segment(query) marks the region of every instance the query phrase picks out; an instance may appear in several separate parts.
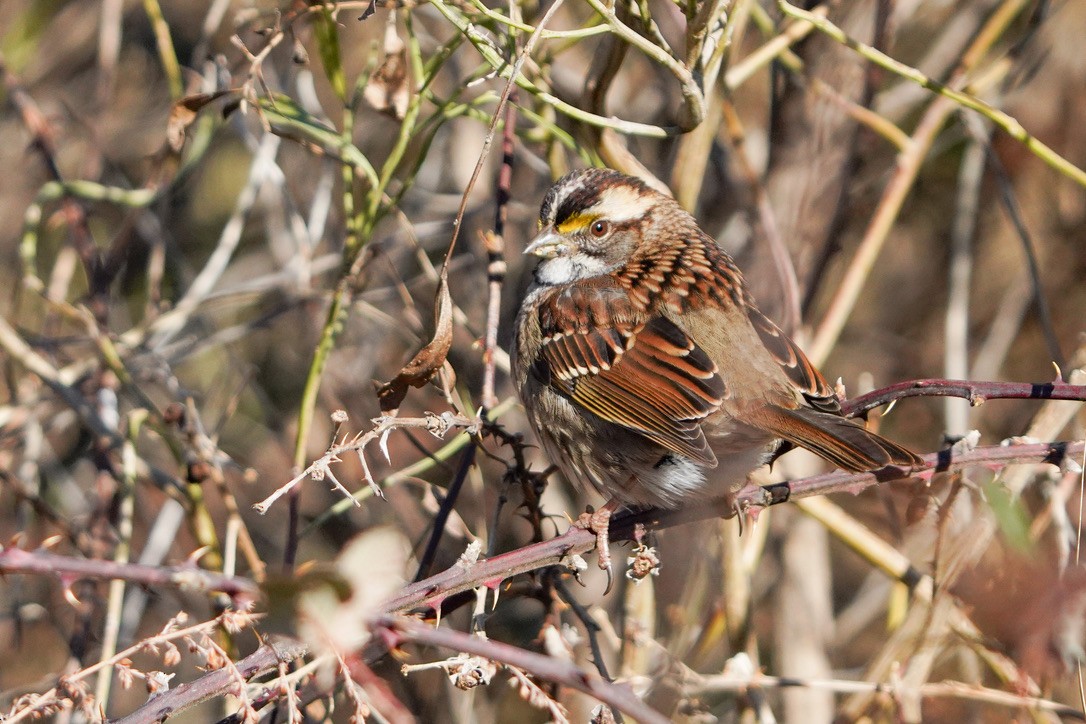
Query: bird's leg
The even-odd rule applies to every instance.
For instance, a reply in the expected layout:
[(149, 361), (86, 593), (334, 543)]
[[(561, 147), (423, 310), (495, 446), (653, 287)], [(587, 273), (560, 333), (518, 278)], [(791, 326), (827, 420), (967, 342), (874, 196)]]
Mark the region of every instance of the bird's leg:
[(749, 505), (740, 501), (739, 493), (748, 486), (756, 485), (750, 476), (748, 475), (743, 485), (737, 488), (728, 491), (725, 495), (725, 508), (731, 512), (731, 517), (735, 517), (738, 523), (740, 538), (745, 531), (745, 524), (749, 509)]
[[(735, 517), (738, 523), (740, 536), (742, 536), (748, 526), (752, 527), (757, 521), (758, 515), (761, 510), (787, 498), (775, 498), (770, 493), (769, 488), (761, 485), (759, 479), (752, 475), (748, 475), (743, 485), (724, 493), (723, 510), (727, 511), (722, 517), (728, 518)], [(750, 491), (745, 495), (740, 495), (745, 491)]]
[(608, 592), (610, 589), (613, 578), (610, 553), (609, 552), (609, 525), (612, 514), (622, 505), (617, 498), (611, 498), (605, 505), (595, 510), (590, 509), (578, 517), (576, 525), (595, 534), (596, 538), (596, 548), (598, 552), (598, 566), (608, 573)]

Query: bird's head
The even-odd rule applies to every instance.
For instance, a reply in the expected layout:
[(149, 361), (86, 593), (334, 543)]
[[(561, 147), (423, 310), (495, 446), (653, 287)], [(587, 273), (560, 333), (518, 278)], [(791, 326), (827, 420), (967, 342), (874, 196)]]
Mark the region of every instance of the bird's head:
[[(635, 256), (646, 240), (657, 236), (652, 230), (663, 221), (661, 217), (673, 217), (677, 204), (636, 178), (608, 169), (586, 169), (568, 174), (557, 181), (546, 193), (540, 211), (540, 232), (525, 249), (525, 253), (536, 255), (542, 259), (535, 273), (537, 282), (546, 285), (564, 284), (614, 272)], [(657, 213), (664, 208), (668, 213)]]

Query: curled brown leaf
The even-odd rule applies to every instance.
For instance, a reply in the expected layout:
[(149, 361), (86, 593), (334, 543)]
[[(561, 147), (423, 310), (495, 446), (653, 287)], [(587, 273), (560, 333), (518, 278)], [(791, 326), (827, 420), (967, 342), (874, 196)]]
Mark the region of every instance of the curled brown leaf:
[(376, 386), (382, 413), (391, 414), (397, 410), (406, 395), (408, 386), (421, 387), (425, 384), (441, 369), (444, 364), (452, 343), (452, 302), (448, 289), (447, 270), (443, 269), (439, 280), (435, 302), (435, 332), (433, 337), (400, 371), (390, 382)]
[(225, 96), (240, 96), (240, 91), (231, 89), (207, 93), (200, 93), (187, 96), (180, 99), (172, 105), (167, 124), (167, 141), (171, 150), (179, 153), (184, 144), (187, 129), (195, 120), (200, 110), (209, 104)]

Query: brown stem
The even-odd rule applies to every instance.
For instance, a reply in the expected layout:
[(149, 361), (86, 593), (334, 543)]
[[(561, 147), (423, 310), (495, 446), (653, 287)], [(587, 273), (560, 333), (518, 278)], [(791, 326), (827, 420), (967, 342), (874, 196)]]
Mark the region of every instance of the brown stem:
[(105, 579), (120, 579), (150, 586), (169, 586), (206, 592), (219, 591), (228, 594), (238, 603), (253, 601), (259, 596), (259, 589), (256, 584), (246, 578), (218, 574), (192, 566), (163, 567), (103, 560), (78, 558), (50, 553), (42, 550), (28, 551), (13, 547), (0, 547), (0, 574), (17, 573), (44, 574), (57, 574), (68, 583), (72, 580), (84, 578)]
[(869, 410), (901, 398), (932, 396), (949, 396), (967, 398), (975, 407), (990, 399), (1045, 399), (1086, 401), (1086, 385), (1072, 385), (1059, 381), (1040, 383), (998, 382), (976, 382), (965, 380), (933, 379), (921, 379), (898, 383), (843, 402), (842, 409), (846, 416), (860, 415)]
[(507, 269), (504, 254), (504, 236), (511, 190), (514, 155), (514, 141), (517, 115), (516, 94), (513, 90), (510, 94), (510, 102), (506, 106), (502, 142), (502, 161), (497, 178), (497, 205), (495, 217), (494, 233), (484, 235), (487, 258), (487, 270), (489, 295), (483, 360), (484, 364), (484, 375), (482, 393), (482, 404), (484, 411), (491, 409), (498, 403), (495, 394), (495, 351), (498, 346), (498, 330), (501, 307), (501, 297)]
[(281, 663), (289, 663), (306, 654), (306, 646), (296, 640), (285, 638), (264, 645), (232, 667), (226, 667), (209, 672), (190, 683), (183, 683), (155, 697), (131, 714), (114, 722), (117, 724), (148, 724), (161, 721), (195, 705), (225, 693), (234, 685), (239, 674), (246, 680), (275, 668)]

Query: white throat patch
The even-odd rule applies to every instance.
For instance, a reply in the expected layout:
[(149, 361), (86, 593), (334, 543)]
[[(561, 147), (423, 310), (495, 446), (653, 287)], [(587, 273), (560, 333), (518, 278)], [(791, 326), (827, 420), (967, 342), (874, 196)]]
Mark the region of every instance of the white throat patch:
[(568, 256), (558, 257), (541, 261), (535, 270), (535, 278), (538, 283), (551, 286), (564, 284), (601, 275), (611, 270), (602, 260), (585, 254), (576, 254)]

